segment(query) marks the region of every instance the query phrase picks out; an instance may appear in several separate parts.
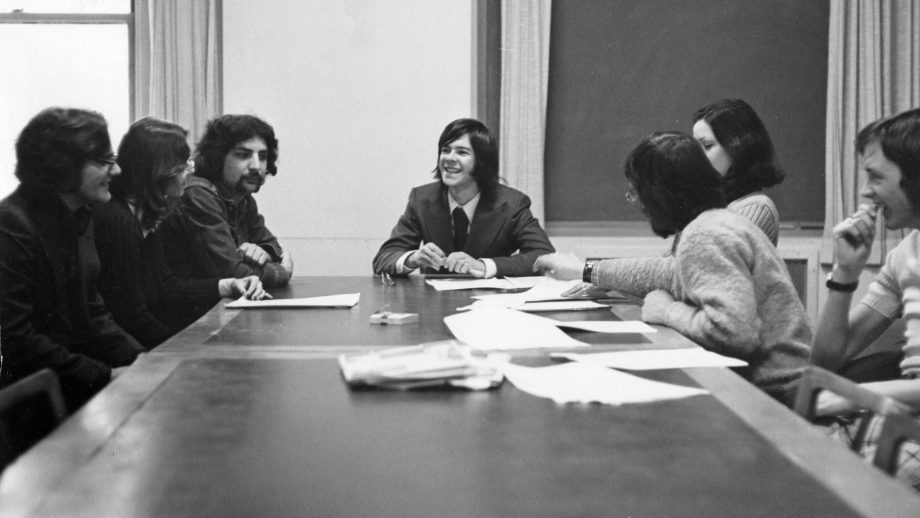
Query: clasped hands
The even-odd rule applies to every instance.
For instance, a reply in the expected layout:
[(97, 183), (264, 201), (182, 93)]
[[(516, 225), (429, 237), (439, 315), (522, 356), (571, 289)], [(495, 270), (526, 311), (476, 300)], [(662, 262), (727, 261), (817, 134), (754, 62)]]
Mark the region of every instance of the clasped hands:
[[(242, 255), (244, 262), (255, 265), (262, 266), (272, 261), (270, 254), (260, 246), (256, 244), (248, 242), (244, 242), (238, 247), (237, 251)], [(282, 252), (280, 264), (287, 271), (289, 275), (293, 275), (294, 264), (291, 256), (286, 250)]]
[(413, 252), (405, 261), (405, 266), (409, 268), (428, 267), (434, 269), (444, 268), (454, 273), (467, 274), (477, 277), (484, 277), (486, 272), (486, 266), (484, 262), (476, 259), (463, 252), (453, 252), (447, 256), (436, 244), (430, 242), (424, 244), (420, 249)]

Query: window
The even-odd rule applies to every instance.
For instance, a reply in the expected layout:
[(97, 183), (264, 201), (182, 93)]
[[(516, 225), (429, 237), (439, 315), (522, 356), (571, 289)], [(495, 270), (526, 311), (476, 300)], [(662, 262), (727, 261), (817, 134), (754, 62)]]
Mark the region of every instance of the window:
[(0, 82), (0, 175), (0, 198), (7, 195), (19, 184), (13, 173), (15, 165), (15, 139), (31, 117), (47, 106), (65, 106), (92, 109), (106, 116), (114, 148), (126, 131), (131, 119), (131, 0), (0, 0), (0, 60), (0, 68), (3, 72)]

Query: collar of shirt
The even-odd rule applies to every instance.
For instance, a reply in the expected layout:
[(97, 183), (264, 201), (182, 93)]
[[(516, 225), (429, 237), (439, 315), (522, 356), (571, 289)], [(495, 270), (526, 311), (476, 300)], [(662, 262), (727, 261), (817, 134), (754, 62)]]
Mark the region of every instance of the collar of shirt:
[(462, 207), (471, 225), (476, 209), (480, 200), (481, 193), (477, 193), (472, 199), (462, 206), (452, 198), (448, 192), (449, 211), (452, 214), (455, 208)]

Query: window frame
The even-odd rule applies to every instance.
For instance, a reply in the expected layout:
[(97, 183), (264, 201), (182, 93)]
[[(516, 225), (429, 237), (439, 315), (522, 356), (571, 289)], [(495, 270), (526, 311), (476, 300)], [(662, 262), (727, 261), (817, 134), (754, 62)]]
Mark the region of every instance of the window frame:
[(132, 0), (130, 12), (121, 14), (101, 13), (24, 13), (20, 12), (6, 13), (0, 13), (0, 24), (14, 24), (18, 25), (33, 24), (47, 25), (58, 24), (81, 25), (126, 25), (127, 29), (128, 68), (127, 72), (129, 89), (128, 102), (128, 108), (129, 120), (135, 120), (135, 84), (134, 79), (135, 75), (134, 14), (134, 1)]

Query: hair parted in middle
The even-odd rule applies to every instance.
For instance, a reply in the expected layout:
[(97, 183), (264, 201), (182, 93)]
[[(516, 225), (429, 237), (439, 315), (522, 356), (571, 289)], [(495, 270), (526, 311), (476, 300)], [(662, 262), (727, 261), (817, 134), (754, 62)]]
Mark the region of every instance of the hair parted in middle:
[(235, 115), (231, 114), (217, 117), (209, 121), (204, 134), (196, 146), (195, 155), (195, 175), (215, 182), (220, 180), (223, 170), (224, 159), (235, 146), (254, 137), (259, 137), (264, 141), (268, 151), (267, 166), (267, 175), (277, 175), (278, 143), (273, 127), (262, 119), (252, 115)]
[(495, 140), (486, 126), (479, 120), (468, 118), (462, 118), (450, 122), (444, 129), (438, 141), (438, 161), (433, 171), (434, 177), (440, 180), (441, 176), (439, 166), (441, 149), (465, 135), (469, 137), (475, 158), (475, 164), (471, 175), (475, 179), (479, 191), (485, 195), (491, 194), (499, 182), (498, 148)]
[(122, 173), (111, 180), (110, 190), (114, 198), (123, 201), (130, 201), (141, 209), (141, 223), (144, 228), (153, 228), (168, 212), (169, 204), (164, 191), (166, 183), (184, 168), (190, 155), (190, 149), (187, 142), (187, 131), (177, 124), (151, 117), (145, 117), (134, 122), (121, 141), (118, 150), (118, 163)]
[(639, 202), (655, 233), (664, 238), (679, 232), (701, 213), (709, 209), (725, 207), (725, 197), (722, 190), (722, 177), (713, 167), (699, 144), (692, 136), (678, 132), (656, 132), (645, 138), (629, 153), (624, 165), (624, 172), (628, 181), (636, 192)]
[(786, 176), (783, 170), (775, 163), (774, 148), (769, 135), (760, 117), (748, 103), (740, 99), (723, 99), (698, 109), (693, 118), (694, 122), (704, 120), (710, 127), (716, 139), (732, 160), (732, 164), (723, 179), (726, 198), (729, 203), (748, 194), (780, 184)]

